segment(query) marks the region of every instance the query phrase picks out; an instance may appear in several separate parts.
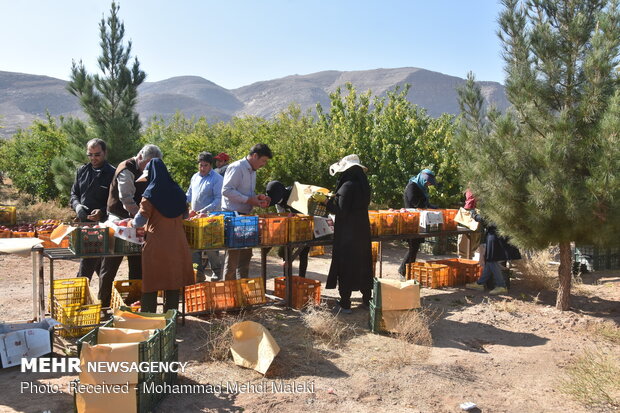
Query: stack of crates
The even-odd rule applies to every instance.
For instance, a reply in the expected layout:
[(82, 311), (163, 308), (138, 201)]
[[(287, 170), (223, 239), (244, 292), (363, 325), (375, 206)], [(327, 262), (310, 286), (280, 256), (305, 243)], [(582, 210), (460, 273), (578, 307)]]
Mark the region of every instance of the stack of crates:
[(91, 294), (88, 283), (88, 278), (84, 277), (61, 279), (54, 280), (52, 284), (53, 294), (50, 298), (51, 311), (52, 317), (62, 324), (62, 329), (59, 330), (59, 334), (63, 337), (78, 337), (83, 335), (97, 326), (100, 321), (101, 305)]
[(78, 256), (91, 256), (104, 255), (109, 253), (109, 248), (110, 228), (98, 228), (87, 226), (77, 227), (72, 233), (71, 231), (70, 238), (69, 247), (74, 254)]
[[(162, 367), (169, 367), (171, 362), (178, 362), (178, 347), (176, 343), (176, 310), (169, 310), (166, 314), (140, 313), (117, 310), (113, 318), (101, 327), (94, 330), (87, 334), (78, 341), (78, 352), (82, 366), (91, 361), (92, 354), (98, 355), (93, 361), (151, 363), (163, 363)], [(74, 400), (76, 413), (87, 412), (95, 408), (102, 409), (110, 405), (120, 405), (131, 406), (129, 411), (144, 412), (153, 411), (158, 403), (165, 397), (165, 393), (148, 391), (150, 386), (173, 385), (177, 379), (177, 373), (170, 371), (142, 371), (118, 372), (110, 374), (92, 372), (82, 368), (78, 383), (87, 385), (108, 384), (128, 385), (128, 392), (98, 394), (94, 393), (75, 393)], [(125, 360), (123, 354), (134, 354), (133, 349), (137, 350), (137, 360)]]
[(236, 309), (266, 303), (266, 297), (263, 282), (261, 278), (243, 278), (245, 279), (207, 282), (190, 285), (185, 287), (185, 299), (186, 313), (192, 314), (221, 311)]
[[(316, 305), (320, 304), (321, 290), (321, 285), (320, 281), (297, 276), (292, 276), (292, 284), (293, 282), (291, 306), (297, 309), (301, 309), (309, 305)], [(286, 297), (286, 277), (278, 277), (274, 279), (274, 295), (283, 299)]]
[[(370, 304), (370, 328), (373, 333), (398, 332), (398, 322), (401, 317), (405, 316), (411, 311), (420, 308), (420, 287), (418, 283), (414, 281), (401, 282), (396, 280), (382, 279), (374, 278), (373, 294), (373, 298)], [(392, 294), (391, 300), (384, 300), (383, 296), (387, 288), (391, 288)]]
[(458, 258), (450, 258), (452, 259), (435, 260), (427, 262), (433, 264), (447, 265), (450, 269), (451, 274), (450, 279), (450, 286), (458, 286), (477, 281), (482, 274), (482, 267), (478, 261)]
[(430, 263), (415, 262), (407, 264), (406, 277), (407, 280), (416, 280), (422, 287), (433, 288), (439, 288), (452, 286), (452, 273), (450, 269), (447, 265)]
[(197, 218), (190, 220), (185, 220), (183, 224), (188, 242), (190, 248), (197, 249), (202, 249), (218, 247), (223, 247), (225, 243), (225, 223), (224, 225), (225, 215), (215, 215), (212, 216)]

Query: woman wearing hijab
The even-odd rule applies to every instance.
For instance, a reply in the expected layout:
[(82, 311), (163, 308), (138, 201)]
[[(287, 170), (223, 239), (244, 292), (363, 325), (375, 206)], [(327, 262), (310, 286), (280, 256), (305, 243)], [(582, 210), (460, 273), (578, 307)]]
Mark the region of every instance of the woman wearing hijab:
[(183, 226), (183, 216), (187, 213), (186, 196), (184, 192), (172, 178), (162, 160), (155, 157), (147, 164), (144, 175), (140, 179), (147, 179), (148, 185), (143, 194), (139, 212), (130, 224), (135, 227), (145, 226), (145, 242), (142, 253), (142, 266), (143, 270), (142, 285), (141, 312), (155, 312), (157, 307), (157, 292), (164, 289), (164, 312), (170, 309), (177, 309), (179, 301), (179, 289), (194, 282), (192, 263), (190, 252)]
[[(435, 175), (430, 169), (423, 169), (419, 174), (410, 179), (404, 191), (404, 208), (419, 208), (426, 209), (435, 207), (429, 203), (429, 196), (428, 187), (436, 184)], [(423, 239), (407, 239), (409, 249), (407, 254), (404, 258), (398, 270), (401, 277), (404, 278), (406, 274), (406, 267), (408, 263), (415, 262), (417, 257), (418, 252)]]
[(334, 238), (331, 264), (327, 280), (326, 289), (333, 289), (338, 285), (340, 297), (339, 304), (340, 310), (347, 314), (351, 313), (351, 291), (361, 291), (363, 298), (363, 306), (369, 307), (373, 279), (372, 274), (371, 235), (368, 208), (370, 201), (370, 187), (365, 173), (367, 168), (361, 165), (357, 155), (348, 155), (330, 167), (330, 175), (341, 174), (337, 184), (335, 196), (329, 199), (327, 206), (328, 211), (335, 214)]
[[(272, 180), (266, 186), (266, 194), (270, 197), (271, 201), (269, 206), (275, 206), (278, 213), (290, 212), (293, 213), (300, 213), (298, 211), (288, 205), (287, 206), (288, 199), (292, 191), (292, 186), (286, 187), (280, 181)], [(310, 247), (306, 246), (299, 251), (299, 276), (305, 278), (308, 264), (308, 258)], [(279, 247), (278, 254), (280, 258), (284, 259), (284, 247)]]

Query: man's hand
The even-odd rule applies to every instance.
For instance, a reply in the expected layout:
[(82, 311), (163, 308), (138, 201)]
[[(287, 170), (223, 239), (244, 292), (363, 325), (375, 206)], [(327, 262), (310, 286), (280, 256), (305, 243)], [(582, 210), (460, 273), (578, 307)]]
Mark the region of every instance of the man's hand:
[(84, 222), (88, 220), (89, 213), (89, 209), (85, 205), (79, 204), (78, 204), (75, 209), (78, 219), (80, 222)]
[(260, 200), (258, 196), (252, 196), (254, 197), (249, 197), (246, 203), (247, 203), (252, 206), (259, 207), (260, 207), (263, 202), (264, 201)]
[(86, 216), (88, 220), (97, 222), (101, 220), (103, 217), (103, 211), (101, 211), (100, 209), (96, 209), (92, 211), (90, 215)]
[(189, 212), (189, 218), (191, 218), (197, 215), (199, 213), (195, 212), (197, 211), (191, 210)]
[(270, 197), (264, 194), (259, 194), (257, 197), (259, 201), (259, 205), (258, 206), (262, 208), (267, 208), (269, 205), (271, 201)]

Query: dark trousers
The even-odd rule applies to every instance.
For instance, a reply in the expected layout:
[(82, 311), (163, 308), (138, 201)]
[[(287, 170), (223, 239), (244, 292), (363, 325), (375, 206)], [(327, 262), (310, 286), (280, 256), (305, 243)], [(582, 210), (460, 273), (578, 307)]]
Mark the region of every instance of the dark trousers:
[(417, 256), (420, 246), (423, 241), (422, 239), (409, 239), (407, 241), (409, 249), (407, 254), (404, 258), (400, 266), (398, 271), (400, 275), (404, 277), (406, 274), (406, 270), (407, 264), (411, 263), (416, 261)]
[[(308, 264), (308, 259), (310, 247), (304, 247), (299, 254), (299, 276), (305, 278)], [(278, 256), (284, 260), (284, 246), (281, 246), (278, 250)]]
[[(148, 293), (142, 293), (141, 300), (141, 312), (146, 312), (155, 313), (157, 309), (157, 296), (158, 292), (150, 292)], [(174, 290), (164, 290), (164, 313), (171, 309), (178, 309), (180, 294), (179, 288)]]
[[(86, 269), (90, 272), (90, 276), (86, 275), (91, 281), (93, 271), (97, 271), (99, 278), (99, 288), (98, 297), (101, 302), (102, 307), (109, 307), (110, 305), (112, 287), (119, 267), (122, 261), (123, 257), (106, 257), (104, 258), (83, 259), (80, 268), (80, 273), (82, 270), (82, 266), (84, 262), (93, 260), (93, 263), (87, 263), (88, 266), (95, 266), (99, 263), (98, 267), (91, 272), (89, 267)], [(129, 279), (141, 279), (141, 256), (128, 256), (129, 272)]]
[[(350, 298), (353, 291), (340, 288), (339, 289), (340, 298), (339, 303), (340, 307), (344, 309), (351, 309), (351, 302)], [(361, 290), (362, 294), (363, 304), (368, 306), (370, 302), (372, 294), (370, 289), (368, 290)]]
[(85, 258), (80, 261), (80, 266), (77, 275), (79, 277), (86, 277), (90, 280), (92, 279), (92, 275), (96, 272), (99, 276), (102, 259), (100, 258)]

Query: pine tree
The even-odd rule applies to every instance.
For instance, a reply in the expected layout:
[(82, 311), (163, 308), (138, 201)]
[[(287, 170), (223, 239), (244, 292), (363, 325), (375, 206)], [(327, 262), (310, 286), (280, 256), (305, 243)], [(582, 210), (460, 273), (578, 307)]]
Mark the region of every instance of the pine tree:
[(70, 93), (78, 97), (83, 108), (94, 128), (96, 136), (106, 141), (108, 145), (108, 160), (114, 164), (136, 154), (141, 123), (135, 108), (137, 101), (138, 87), (145, 79), (146, 75), (140, 68), (139, 61), (135, 57), (132, 67), (128, 67), (132, 45), (130, 40), (125, 47), (123, 41), (125, 30), (123, 22), (118, 19), (119, 6), (112, 2), (110, 10), (110, 16), (106, 19), (102, 18), (99, 24), (102, 54), (98, 59), (98, 65), (102, 74), (89, 75), (82, 62), (72, 62), (71, 79), (67, 87)]
[(503, 0), (504, 9), (499, 18), (499, 36), (502, 43), (506, 75), (506, 93), (513, 107), (502, 115), (492, 109), (485, 113), (482, 96), (473, 75), (469, 73), (467, 84), (459, 93), (462, 116), (458, 141), (461, 151), (462, 177), (481, 199), (485, 215), (520, 246), (528, 248), (542, 248), (558, 244), (560, 249), (559, 284), (556, 307), (566, 311), (570, 306), (571, 270), (571, 241), (603, 244), (617, 239), (620, 223), (617, 213), (620, 207), (620, 142), (617, 134), (620, 129), (620, 90), (617, 70), (620, 41), (620, 15), (617, 0)]

